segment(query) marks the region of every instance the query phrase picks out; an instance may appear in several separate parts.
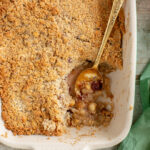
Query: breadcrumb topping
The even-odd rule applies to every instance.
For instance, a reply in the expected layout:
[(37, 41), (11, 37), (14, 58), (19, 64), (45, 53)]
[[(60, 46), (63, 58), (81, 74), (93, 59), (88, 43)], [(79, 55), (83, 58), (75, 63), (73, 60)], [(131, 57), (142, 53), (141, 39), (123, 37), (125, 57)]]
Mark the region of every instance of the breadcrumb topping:
[[(40, 134), (49, 135), (60, 135), (65, 132), (65, 129), (67, 125), (67, 111), (73, 98), (69, 95), (69, 88), (67, 82), (67, 76), (76, 66), (80, 65), (87, 60), (94, 61), (102, 40), (111, 8), (113, 0), (88, 0), (86, 1), (76, 0), (8, 0), (0, 0), (0, 96), (2, 100), (2, 117), (5, 123), (5, 127), (10, 130), (15, 134), (20, 135)], [(114, 69), (118, 68), (122, 69), (122, 36), (125, 30), (124, 27), (124, 18), (123, 11), (122, 9), (107, 44), (102, 58), (101, 63), (106, 62)]]

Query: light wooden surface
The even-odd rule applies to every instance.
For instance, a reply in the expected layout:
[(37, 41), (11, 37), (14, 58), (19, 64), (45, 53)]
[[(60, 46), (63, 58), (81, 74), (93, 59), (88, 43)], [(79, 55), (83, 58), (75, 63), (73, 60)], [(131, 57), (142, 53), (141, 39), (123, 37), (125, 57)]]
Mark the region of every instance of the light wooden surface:
[[(136, 90), (135, 104), (134, 117), (134, 121), (136, 120), (141, 113), (142, 111), (140, 100), (139, 89), (139, 78), (145, 66), (150, 60), (150, 0), (137, 0), (137, 12), (138, 16), (137, 20), (138, 24), (138, 39), (137, 56), (137, 73)], [(0, 145), (0, 150), (14, 150), (14, 149), (7, 147), (1, 144)], [(108, 149), (111, 150), (115, 148), (113, 148)]]
[(150, 0), (137, 0), (137, 5), (138, 21), (137, 19), (138, 23), (138, 53), (137, 57), (138, 55), (137, 64), (137, 75), (140, 75), (143, 69), (147, 63), (150, 59)]

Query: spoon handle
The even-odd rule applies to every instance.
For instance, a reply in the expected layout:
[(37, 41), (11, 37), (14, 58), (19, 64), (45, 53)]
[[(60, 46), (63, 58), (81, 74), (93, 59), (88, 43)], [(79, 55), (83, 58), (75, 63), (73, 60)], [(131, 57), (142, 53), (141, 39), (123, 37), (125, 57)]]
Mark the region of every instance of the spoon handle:
[(113, 3), (112, 9), (110, 15), (107, 26), (105, 32), (102, 42), (102, 43), (99, 50), (97, 57), (94, 64), (93, 68), (98, 68), (99, 63), (104, 50), (106, 44), (111, 32), (114, 25), (117, 17), (121, 8), (123, 4), (124, 0), (114, 0)]

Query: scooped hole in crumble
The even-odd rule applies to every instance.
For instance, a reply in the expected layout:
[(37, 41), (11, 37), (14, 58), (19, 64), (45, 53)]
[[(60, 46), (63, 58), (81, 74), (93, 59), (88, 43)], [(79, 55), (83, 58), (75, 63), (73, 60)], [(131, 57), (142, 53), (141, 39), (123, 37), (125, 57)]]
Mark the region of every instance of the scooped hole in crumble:
[(101, 81), (97, 80), (92, 81), (88, 83), (81, 83), (80, 93), (76, 94), (74, 90), (74, 86), (77, 76), (85, 69), (89, 67), (91, 67), (92, 63), (86, 63), (86, 66), (85, 64), (80, 66), (73, 69), (71, 73), (69, 74), (68, 79), (69, 92), (73, 100), (72, 104), (70, 108), (67, 112), (70, 114), (71, 118), (69, 124), (71, 126), (77, 127), (81, 127), (85, 125), (90, 126), (98, 126), (102, 125), (104, 126), (108, 126), (113, 116), (113, 102), (112, 100), (113, 96), (110, 90), (110, 79), (104, 75), (103, 74), (104, 79), (104, 83), (102, 85)]

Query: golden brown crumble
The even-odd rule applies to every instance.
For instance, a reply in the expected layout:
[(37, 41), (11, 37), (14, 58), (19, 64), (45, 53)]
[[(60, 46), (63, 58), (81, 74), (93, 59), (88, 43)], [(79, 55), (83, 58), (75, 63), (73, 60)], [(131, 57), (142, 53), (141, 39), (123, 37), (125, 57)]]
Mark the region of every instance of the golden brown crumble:
[[(16, 135), (44, 134), (45, 135), (60, 135), (64, 133), (70, 116), (66, 112), (70, 106), (74, 105), (72, 98), (69, 94), (69, 88), (67, 82), (67, 76), (76, 66), (80, 65), (87, 60), (94, 61), (103, 37), (113, 0), (85, 0), (87, 1), (76, 0), (0, 0), (0, 96), (2, 100), (2, 117), (5, 123), (5, 127), (10, 130)], [(111, 35), (106, 46), (101, 62), (107, 62), (113, 69), (122, 68), (122, 36), (125, 30), (124, 27), (124, 20), (123, 9), (121, 11)], [(107, 112), (104, 112), (106, 122), (104, 119), (103, 123), (107, 123)], [(73, 125), (78, 127), (78, 123)]]

